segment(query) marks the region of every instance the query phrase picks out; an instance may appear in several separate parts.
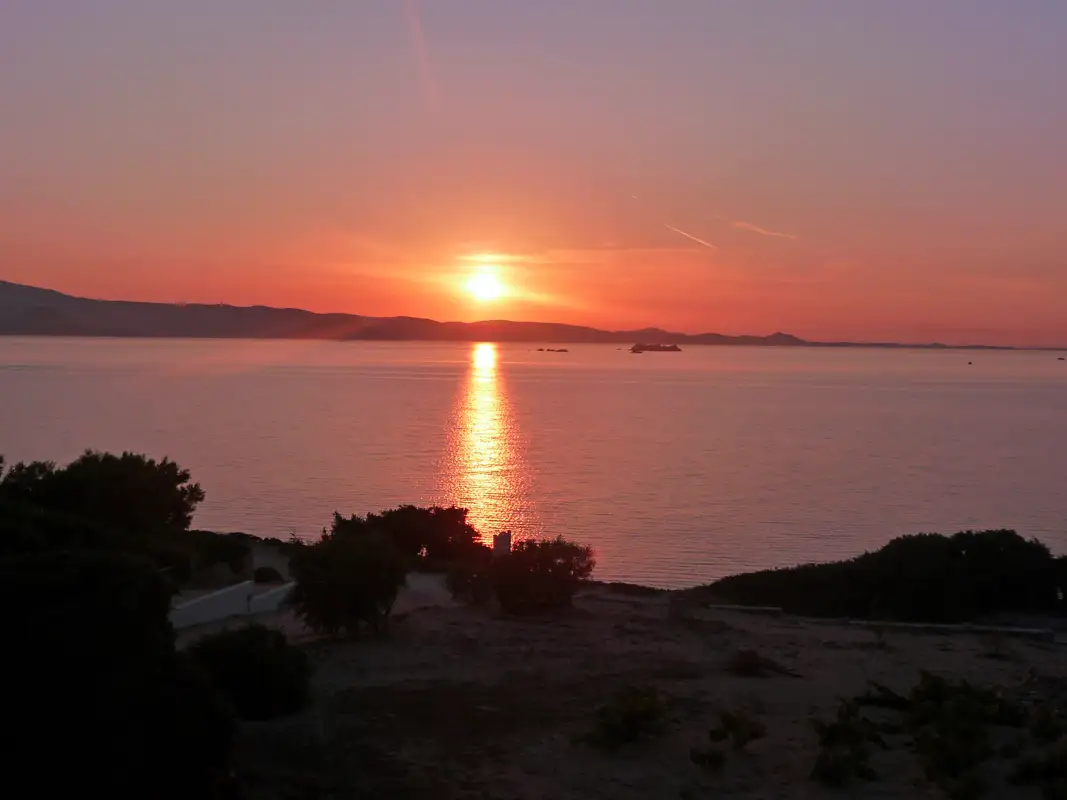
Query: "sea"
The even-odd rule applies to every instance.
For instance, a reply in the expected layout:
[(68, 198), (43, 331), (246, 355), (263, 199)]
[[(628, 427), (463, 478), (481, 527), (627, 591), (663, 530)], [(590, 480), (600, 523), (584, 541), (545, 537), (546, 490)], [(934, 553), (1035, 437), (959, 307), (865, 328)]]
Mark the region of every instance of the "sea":
[(87, 448), (171, 458), (189, 470), (206, 492), (195, 527), (276, 537), (316, 538), (335, 513), (362, 514), (404, 504), (461, 504), (485, 537), (507, 529), (517, 537), (565, 536), (596, 549), (596, 577), (674, 588), (700, 584), (736, 572), (852, 557), (903, 534), (1006, 527), (1045, 542), (1056, 553), (1067, 553), (1067, 363), (1051, 352), (690, 346), (677, 353), (631, 354), (626, 346), (508, 344), (0, 338), (0, 452), (8, 460), (70, 461)]

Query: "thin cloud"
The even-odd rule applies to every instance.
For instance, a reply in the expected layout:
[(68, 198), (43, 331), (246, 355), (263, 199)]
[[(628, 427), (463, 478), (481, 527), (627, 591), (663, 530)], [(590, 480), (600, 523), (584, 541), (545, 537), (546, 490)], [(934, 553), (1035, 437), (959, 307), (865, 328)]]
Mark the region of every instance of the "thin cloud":
[(800, 238), (796, 235), (772, 230), (764, 228), (753, 223), (742, 221), (730, 221), (731, 227), (738, 229), (744, 230), (764, 236), (776, 238), (781, 238), (795, 241)]
[(428, 109), (431, 113), (437, 111), (439, 106), (439, 96), (436, 79), (425, 38), (418, 6), (416, 0), (404, 0), (404, 8), (423, 94)]
[(554, 259), (549, 254), (525, 253), (488, 252), (479, 252), (468, 254), (458, 255), (457, 260), (465, 262), (481, 264), (539, 264), (554, 263)]

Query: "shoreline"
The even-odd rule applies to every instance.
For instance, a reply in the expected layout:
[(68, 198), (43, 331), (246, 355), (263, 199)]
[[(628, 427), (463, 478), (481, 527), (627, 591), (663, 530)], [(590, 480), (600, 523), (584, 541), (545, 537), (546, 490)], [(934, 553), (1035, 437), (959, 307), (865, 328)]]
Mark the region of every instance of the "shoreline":
[[(345, 344), (369, 344), (467, 345), (487, 342), (498, 345), (542, 345), (557, 344), (575, 346), (617, 347), (631, 343), (631, 338), (612, 341), (597, 341), (558, 339), (490, 339), (474, 337), (461, 339), (369, 338), (348, 338), (344, 339), (310, 336), (255, 336), (249, 335), (217, 336), (200, 336), (138, 333), (128, 335), (120, 334), (25, 333), (0, 331), (0, 339), (44, 339), (122, 341), (136, 340), (157, 341), (225, 342), (240, 341), (265, 342), (315, 342)], [(691, 342), (681, 340), (664, 343), (703, 348), (724, 348), (729, 347), (784, 350), (805, 349), (943, 351), (976, 352), (1067, 353), (1067, 346), (1017, 346), (1007, 345), (871, 342), (821, 342), (811, 341), (794, 344), (751, 342)]]

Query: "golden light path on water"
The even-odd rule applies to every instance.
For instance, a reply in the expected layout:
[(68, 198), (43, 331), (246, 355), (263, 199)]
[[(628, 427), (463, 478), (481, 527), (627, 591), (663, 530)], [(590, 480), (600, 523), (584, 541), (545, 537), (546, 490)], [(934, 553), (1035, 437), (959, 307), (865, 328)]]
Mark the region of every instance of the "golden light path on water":
[(473, 346), (469, 371), (456, 403), (449, 449), (442, 473), (438, 502), (462, 505), (470, 510), (470, 521), (486, 539), (503, 530), (511, 530), (518, 536), (531, 532), (531, 515), (528, 507), (526, 486), (528, 478), (519, 449), (518, 433), (508, 402), (504, 381), (499, 368), (499, 354), (496, 344), (480, 343)]

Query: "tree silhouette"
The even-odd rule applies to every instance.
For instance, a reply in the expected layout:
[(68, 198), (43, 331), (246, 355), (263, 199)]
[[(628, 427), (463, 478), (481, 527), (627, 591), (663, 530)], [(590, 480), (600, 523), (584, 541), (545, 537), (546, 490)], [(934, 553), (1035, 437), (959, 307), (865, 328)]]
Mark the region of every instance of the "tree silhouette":
[(51, 462), (17, 463), (0, 477), (0, 502), (12, 505), (34, 507), (85, 520), (117, 533), (138, 535), (189, 530), (196, 507), (204, 500), (204, 493), (199, 484), (191, 482), (189, 472), (166, 458), (160, 461), (126, 451), (120, 456), (89, 451), (66, 467), (58, 468)]

